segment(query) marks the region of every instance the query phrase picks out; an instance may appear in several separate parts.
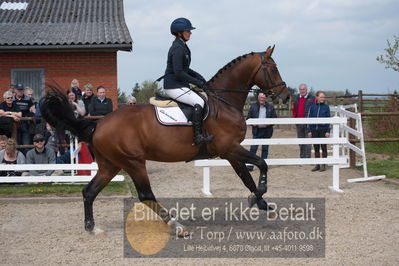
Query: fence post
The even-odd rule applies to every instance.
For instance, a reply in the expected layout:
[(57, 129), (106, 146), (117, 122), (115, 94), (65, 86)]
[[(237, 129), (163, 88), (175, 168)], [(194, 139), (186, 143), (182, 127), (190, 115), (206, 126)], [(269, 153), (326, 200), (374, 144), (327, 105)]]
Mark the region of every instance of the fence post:
[[(349, 158), (350, 168), (356, 168), (356, 153), (351, 149), (349, 149)], [(349, 118), (349, 124), (350, 128), (356, 129), (356, 120), (350, 117)], [(353, 135), (349, 134), (349, 140), (354, 138)], [(350, 141), (351, 144), (356, 145), (356, 142), (352, 141)], [(353, 108), (348, 109), (352, 112), (354, 111)]]
[(363, 94), (362, 90), (359, 90), (358, 93), (358, 100), (359, 104), (358, 102), (359, 110), (358, 109), (359, 113), (362, 113), (363, 111)]

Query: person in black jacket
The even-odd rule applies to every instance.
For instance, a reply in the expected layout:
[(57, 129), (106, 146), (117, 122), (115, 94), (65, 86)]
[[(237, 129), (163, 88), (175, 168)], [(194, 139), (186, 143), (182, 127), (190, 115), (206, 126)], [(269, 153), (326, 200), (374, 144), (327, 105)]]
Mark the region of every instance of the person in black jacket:
[[(330, 117), (330, 111), (329, 106), (325, 102), (325, 93), (322, 91), (317, 91), (316, 96), (317, 102), (310, 107), (309, 113), (308, 117)], [(307, 127), (308, 137), (319, 138), (330, 137), (330, 124), (309, 124)], [(322, 157), (325, 158), (327, 157), (327, 144), (314, 144), (315, 154), (315, 158), (320, 158), (320, 145), (322, 150)], [(320, 170), (321, 172), (326, 170), (326, 164), (321, 165), (317, 164), (311, 171), (316, 171)]]
[(170, 97), (180, 102), (190, 105), (194, 107), (193, 119), (194, 132), (195, 136), (194, 141), (195, 145), (200, 145), (212, 141), (213, 137), (212, 135), (206, 136), (202, 135), (202, 116), (205, 103), (203, 99), (190, 88), (190, 83), (202, 88), (206, 85), (206, 81), (201, 75), (190, 68), (191, 57), (191, 53), (186, 43), (190, 39), (191, 31), (195, 29), (187, 18), (177, 18), (172, 23), (170, 29), (172, 34), (176, 37), (171, 46), (168, 53), (167, 64), (164, 77), (164, 89), (166, 94)]
[(113, 104), (111, 99), (106, 97), (105, 96), (105, 90), (104, 86), (99, 86), (97, 89), (97, 96), (93, 96), (89, 107), (89, 115), (92, 116), (104, 116), (113, 111)]
[(86, 112), (85, 111), (85, 116), (87, 116), (89, 114), (90, 104), (93, 97), (93, 88), (92, 84), (88, 83), (89, 84), (84, 85), (84, 96), (83, 94), (82, 99), (84, 103)]
[[(267, 103), (267, 96), (263, 93), (259, 93), (258, 98), (258, 102), (251, 105), (246, 119), (253, 118), (277, 118), (277, 116), (273, 105)], [(271, 138), (273, 134), (273, 125), (253, 125), (252, 128), (253, 139), (260, 139)], [(263, 159), (267, 159), (269, 149), (269, 145), (262, 145), (262, 149), (261, 158)], [(251, 153), (256, 154), (259, 145), (253, 145), (249, 148)], [(253, 171), (253, 165), (247, 166), (248, 170)]]

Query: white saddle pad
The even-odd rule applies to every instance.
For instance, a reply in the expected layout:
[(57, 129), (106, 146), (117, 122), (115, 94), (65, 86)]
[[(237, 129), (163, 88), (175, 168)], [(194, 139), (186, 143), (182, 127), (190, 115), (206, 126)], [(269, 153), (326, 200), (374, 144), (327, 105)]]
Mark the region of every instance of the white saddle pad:
[(186, 116), (184, 114), (179, 107), (162, 107), (154, 106), (155, 110), (156, 116), (159, 122), (164, 125), (192, 125), (192, 122), (187, 120)]

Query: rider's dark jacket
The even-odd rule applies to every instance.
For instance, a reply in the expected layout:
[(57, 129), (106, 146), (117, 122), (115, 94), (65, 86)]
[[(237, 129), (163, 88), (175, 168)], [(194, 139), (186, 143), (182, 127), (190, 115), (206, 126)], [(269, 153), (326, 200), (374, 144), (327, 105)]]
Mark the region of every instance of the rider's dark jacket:
[(200, 74), (189, 68), (191, 60), (191, 53), (187, 45), (183, 41), (176, 37), (170, 48), (168, 53), (167, 66), (165, 73), (164, 80), (164, 89), (172, 89), (176, 88), (185, 87), (189, 88), (189, 83), (193, 84), (199, 87), (203, 87), (205, 80)]

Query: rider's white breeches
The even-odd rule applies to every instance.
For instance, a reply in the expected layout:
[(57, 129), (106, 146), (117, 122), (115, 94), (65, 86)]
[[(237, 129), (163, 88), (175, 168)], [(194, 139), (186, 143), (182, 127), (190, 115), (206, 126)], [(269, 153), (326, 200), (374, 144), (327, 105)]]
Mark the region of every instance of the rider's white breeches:
[(204, 101), (200, 96), (190, 89), (185, 87), (180, 87), (182, 88), (170, 89), (165, 89), (164, 92), (170, 97), (174, 99), (179, 102), (180, 102), (193, 106), (198, 103), (203, 109), (204, 105)]

